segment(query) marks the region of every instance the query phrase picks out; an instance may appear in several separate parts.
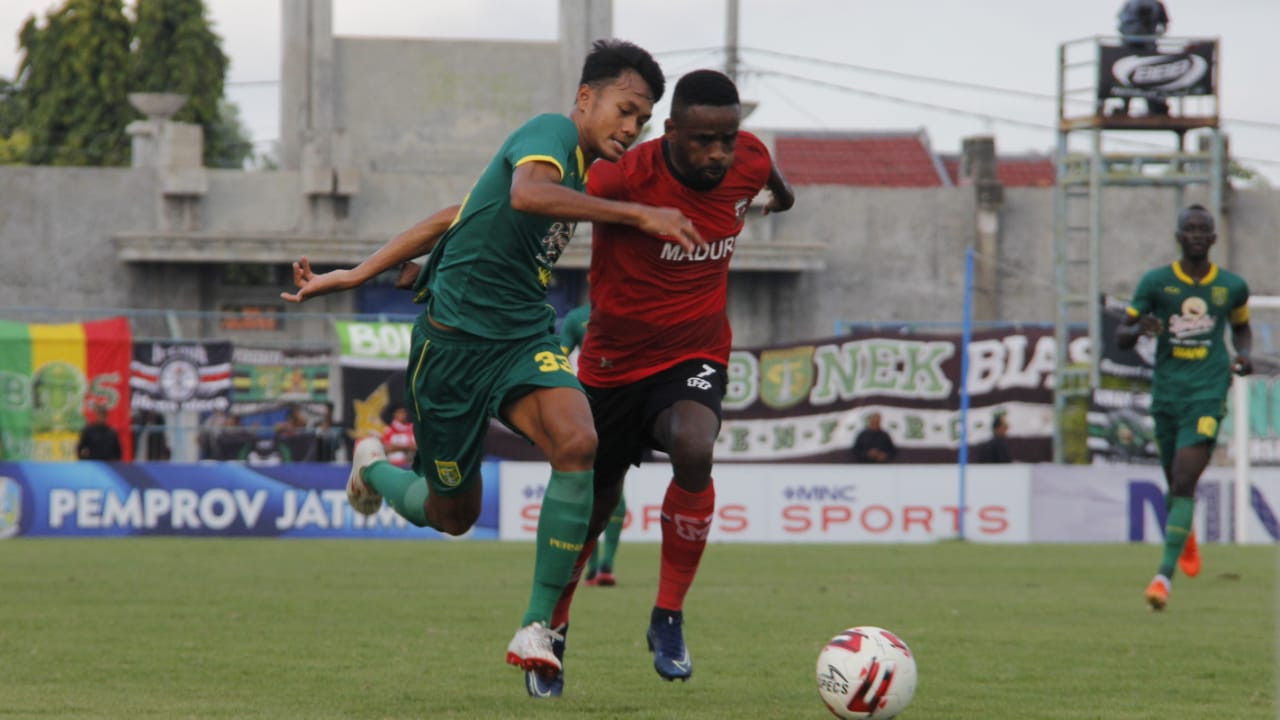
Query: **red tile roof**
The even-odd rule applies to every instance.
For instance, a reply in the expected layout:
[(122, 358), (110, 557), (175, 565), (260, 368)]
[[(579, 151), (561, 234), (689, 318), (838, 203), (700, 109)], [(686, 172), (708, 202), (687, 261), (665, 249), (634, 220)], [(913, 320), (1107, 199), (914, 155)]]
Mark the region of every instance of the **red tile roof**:
[[(1051, 158), (1035, 155), (1023, 155), (1021, 156), (998, 156), (996, 171), (998, 181), (1006, 187), (1048, 187), (1055, 185), (1056, 173), (1054, 163)], [(960, 156), (948, 155), (941, 158), (942, 162), (947, 174), (955, 185), (963, 184), (959, 175)]]
[(903, 187), (938, 187), (952, 184), (928, 144), (927, 137), (921, 132), (897, 133), (787, 134), (780, 132), (775, 135), (775, 157), (779, 168), (792, 184), (803, 185), (823, 184), (858, 186)]

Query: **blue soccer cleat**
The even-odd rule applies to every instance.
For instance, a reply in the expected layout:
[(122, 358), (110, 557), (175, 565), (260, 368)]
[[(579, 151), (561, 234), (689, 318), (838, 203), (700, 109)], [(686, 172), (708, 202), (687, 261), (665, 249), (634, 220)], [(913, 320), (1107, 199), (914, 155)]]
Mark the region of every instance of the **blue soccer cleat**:
[(683, 619), (682, 611), (671, 611), (655, 607), (651, 616), (651, 622), (647, 634), (648, 649), (654, 654), (654, 668), (661, 677), (669, 682), (678, 679), (685, 681), (692, 675), (692, 661), (684, 641), (682, 629)]
[(550, 630), (552, 650), (557, 659), (561, 661), (561, 671), (551, 676), (546, 676), (534, 670), (526, 671), (525, 676), (526, 689), (530, 697), (537, 698), (553, 698), (562, 696), (564, 684), (563, 662), (565, 651), (567, 628), (567, 623)]

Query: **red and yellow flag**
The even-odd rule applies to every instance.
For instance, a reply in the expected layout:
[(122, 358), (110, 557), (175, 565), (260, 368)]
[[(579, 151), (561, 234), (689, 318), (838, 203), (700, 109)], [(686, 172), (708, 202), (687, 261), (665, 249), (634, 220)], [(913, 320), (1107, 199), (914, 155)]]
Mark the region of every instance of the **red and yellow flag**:
[(133, 459), (130, 425), (129, 369), (132, 356), (132, 338), (127, 318), (112, 318), (84, 323), (46, 325), (0, 321), (0, 459), (75, 460), (79, 435), (95, 408), (106, 408), (108, 423), (119, 433), (125, 461)]

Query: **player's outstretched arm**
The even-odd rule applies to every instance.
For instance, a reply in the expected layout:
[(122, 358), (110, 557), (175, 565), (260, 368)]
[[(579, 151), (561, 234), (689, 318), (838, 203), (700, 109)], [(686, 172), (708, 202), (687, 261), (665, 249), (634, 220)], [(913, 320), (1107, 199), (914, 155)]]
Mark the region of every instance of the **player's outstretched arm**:
[(291, 302), (301, 302), (309, 298), (356, 287), (383, 272), (430, 251), (449, 227), (461, 207), (454, 205), (437, 212), (394, 237), (354, 268), (336, 270), (318, 275), (312, 271), (309, 261), (305, 256), (293, 263), (293, 277), (297, 291), (293, 293), (281, 292), (281, 298)]
[(631, 225), (649, 234), (672, 239), (690, 252), (706, 245), (691, 221), (678, 210), (594, 197), (560, 185), (560, 170), (554, 164), (534, 161), (521, 165), (514, 171), (510, 195), (512, 208), (518, 211), (572, 221), (584, 221)]
[(794, 204), (795, 198), (793, 189), (774, 163), (766, 185), (772, 195), (762, 212), (766, 215), (775, 212), (782, 212), (790, 209)]

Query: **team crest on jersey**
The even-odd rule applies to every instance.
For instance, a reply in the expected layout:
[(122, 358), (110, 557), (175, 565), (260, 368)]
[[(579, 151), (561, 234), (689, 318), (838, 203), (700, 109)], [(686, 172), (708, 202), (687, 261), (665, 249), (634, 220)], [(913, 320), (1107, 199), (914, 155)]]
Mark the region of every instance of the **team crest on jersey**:
[(436, 460), (435, 465), (438, 477), (441, 483), (449, 487), (457, 487), (463, 480), (458, 464), (453, 461), (444, 461)]
[(1220, 307), (1226, 305), (1228, 298), (1228, 288), (1221, 286), (1215, 286), (1211, 288), (1211, 302), (1216, 306)]
[(792, 407), (802, 402), (807, 398), (814, 381), (813, 366), (814, 346), (803, 346), (779, 350), (765, 350), (760, 353), (761, 401), (768, 407), (779, 409)]
[(749, 207), (750, 201), (749, 197), (744, 199), (741, 199), (735, 202), (734, 209), (738, 223), (744, 222)]

